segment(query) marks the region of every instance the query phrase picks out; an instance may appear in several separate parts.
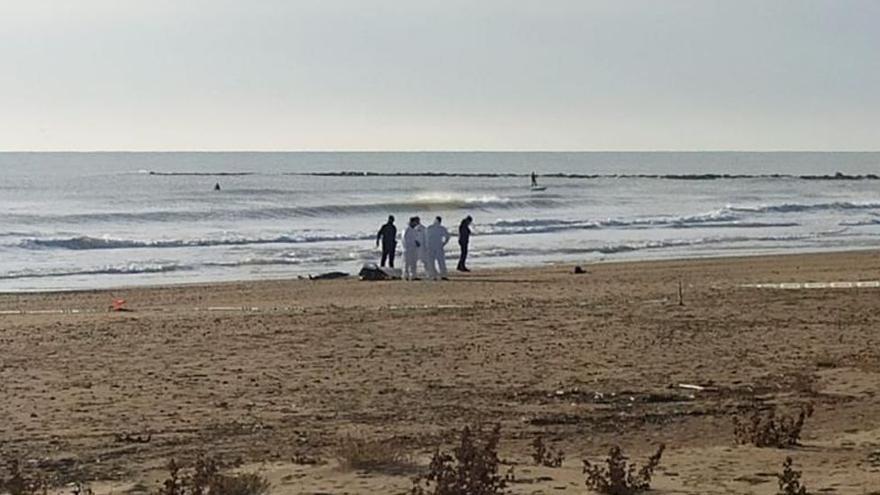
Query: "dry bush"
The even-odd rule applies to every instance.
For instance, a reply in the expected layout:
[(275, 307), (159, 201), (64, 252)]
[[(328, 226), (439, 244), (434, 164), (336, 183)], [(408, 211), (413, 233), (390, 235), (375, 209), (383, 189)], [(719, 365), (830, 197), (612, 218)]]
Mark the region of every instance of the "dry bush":
[(497, 472), (500, 462), (497, 451), (500, 438), (500, 425), (496, 425), (486, 433), (480, 428), (465, 427), (461, 432), (458, 446), (449, 454), (438, 450), (434, 455), (430, 464), (428, 473), (414, 480), (412, 495), (493, 495), (505, 493), (506, 479)]
[(269, 491), (270, 485), (264, 477), (253, 473), (241, 474), (224, 474), (220, 472), (221, 466), (219, 462), (209, 457), (203, 457), (198, 459), (191, 473), (183, 474), (179, 465), (172, 459), (168, 464), (169, 475), (156, 495), (266, 495)]
[(71, 494), (74, 495), (94, 495), (93, 491), (89, 485), (83, 482), (74, 482)]
[(43, 479), (39, 477), (29, 477), (23, 470), (21, 464), (18, 460), (13, 460), (8, 463), (7, 468), (8, 473), (0, 478), (0, 493), (7, 493), (10, 495), (45, 495), (48, 490), (48, 483)]
[(349, 435), (342, 439), (336, 449), (335, 454), (340, 466), (345, 469), (364, 470), (395, 470), (413, 465), (408, 453), (404, 447), (394, 440), (373, 440)]
[(661, 444), (655, 454), (651, 456), (643, 467), (637, 470), (637, 465), (628, 463), (627, 458), (618, 446), (612, 447), (606, 460), (607, 467), (592, 464), (588, 460), (584, 460), (583, 472), (586, 476), (586, 486), (592, 490), (609, 495), (632, 495), (650, 490), (650, 484), (654, 471), (660, 462), (665, 446)]
[(793, 460), (787, 456), (783, 464), (783, 472), (777, 475), (779, 487), (778, 495), (809, 495), (805, 486), (800, 481), (802, 473), (793, 469)]
[(533, 452), (532, 456), (535, 463), (540, 466), (555, 468), (561, 467), (564, 461), (564, 454), (561, 450), (557, 450), (546, 444), (541, 436), (539, 436), (532, 442)]
[(783, 414), (777, 415), (776, 409), (771, 409), (765, 413), (756, 410), (746, 419), (734, 417), (734, 434), (738, 444), (749, 444), (759, 447), (787, 448), (797, 445), (806, 420), (814, 413), (812, 403), (801, 407), (796, 415), (792, 414)]

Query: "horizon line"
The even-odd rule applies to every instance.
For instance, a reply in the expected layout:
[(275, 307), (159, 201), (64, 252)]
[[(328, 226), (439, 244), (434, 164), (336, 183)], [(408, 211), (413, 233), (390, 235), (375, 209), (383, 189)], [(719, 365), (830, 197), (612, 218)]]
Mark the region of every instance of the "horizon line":
[(474, 150), (460, 149), (385, 149), (343, 150), (321, 149), (275, 150), (220, 149), (216, 150), (206, 149), (156, 150), (141, 149), (127, 150), (102, 149), (82, 150), (25, 150), (0, 150), (0, 153), (130, 153), (238, 153), (357, 153), (410, 153), (414, 154), (423, 153), (540, 153), (548, 154), (553, 153), (563, 154), (568, 153), (880, 153), (880, 149), (873, 150), (867, 149), (809, 149), (805, 150), (791, 149), (665, 149), (647, 150), (616, 150), (612, 149), (602, 150), (527, 150), (505, 149)]

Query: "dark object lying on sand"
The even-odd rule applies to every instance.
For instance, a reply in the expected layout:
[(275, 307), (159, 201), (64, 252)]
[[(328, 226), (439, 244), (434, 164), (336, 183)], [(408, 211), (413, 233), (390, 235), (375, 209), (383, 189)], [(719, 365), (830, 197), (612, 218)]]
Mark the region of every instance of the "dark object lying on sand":
[(315, 276), (309, 275), (309, 280), (329, 280), (334, 279), (345, 278), (349, 277), (349, 274), (344, 272), (340, 272), (331, 272), (320, 274)]
[(575, 274), (585, 274), (586, 272), (582, 267), (578, 265), (579, 266), (575, 266), (573, 272)]
[(399, 269), (383, 267), (378, 266), (376, 263), (365, 263), (359, 273), (361, 280), (372, 281), (393, 280), (401, 278), (401, 274)]
[(121, 443), (149, 443), (151, 440), (151, 433), (143, 436), (139, 435), (135, 435), (127, 433), (115, 433), (114, 435), (116, 442)]

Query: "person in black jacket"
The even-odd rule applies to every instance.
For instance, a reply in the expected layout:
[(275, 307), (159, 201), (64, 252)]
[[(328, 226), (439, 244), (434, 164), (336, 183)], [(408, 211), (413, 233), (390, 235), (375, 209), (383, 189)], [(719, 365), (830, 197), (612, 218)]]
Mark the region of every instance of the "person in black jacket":
[(471, 234), (470, 226), (473, 220), (471, 216), (468, 216), (460, 222), (458, 240), (461, 250), (460, 258), (458, 263), (457, 270), (463, 272), (467, 272), (471, 271), (466, 267), (466, 261), (468, 254), (469, 241)]
[(393, 215), (388, 216), (388, 222), (382, 226), (378, 232), (376, 242), (376, 246), (382, 245), (382, 254), (380, 266), (384, 267), (387, 261), (389, 266), (393, 269), (396, 248), (397, 230), (396, 226), (394, 224), (395, 219)]

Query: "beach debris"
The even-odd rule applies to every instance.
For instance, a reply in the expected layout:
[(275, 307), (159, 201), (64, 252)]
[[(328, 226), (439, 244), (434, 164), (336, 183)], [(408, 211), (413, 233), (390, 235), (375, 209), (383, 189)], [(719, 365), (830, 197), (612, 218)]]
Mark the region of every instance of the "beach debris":
[(141, 443), (139, 444), (149, 443), (151, 440), (151, 434), (141, 435), (136, 435), (123, 432), (114, 434), (115, 440), (118, 443)]
[(689, 390), (700, 391), (712, 391), (717, 390), (713, 387), (703, 386), (699, 385), (683, 383), (677, 384), (677, 388)]
[(573, 273), (576, 274), (586, 274), (587, 272), (579, 265), (578, 265), (574, 267)]
[(300, 465), (321, 465), (326, 464), (326, 461), (320, 458), (319, 456), (301, 452), (297, 452), (292, 456), (291, 461), (293, 464)]
[(133, 311), (126, 307), (127, 302), (125, 299), (117, 298), (112, 301), (109, 310), (112, 312), (128, 312)]

